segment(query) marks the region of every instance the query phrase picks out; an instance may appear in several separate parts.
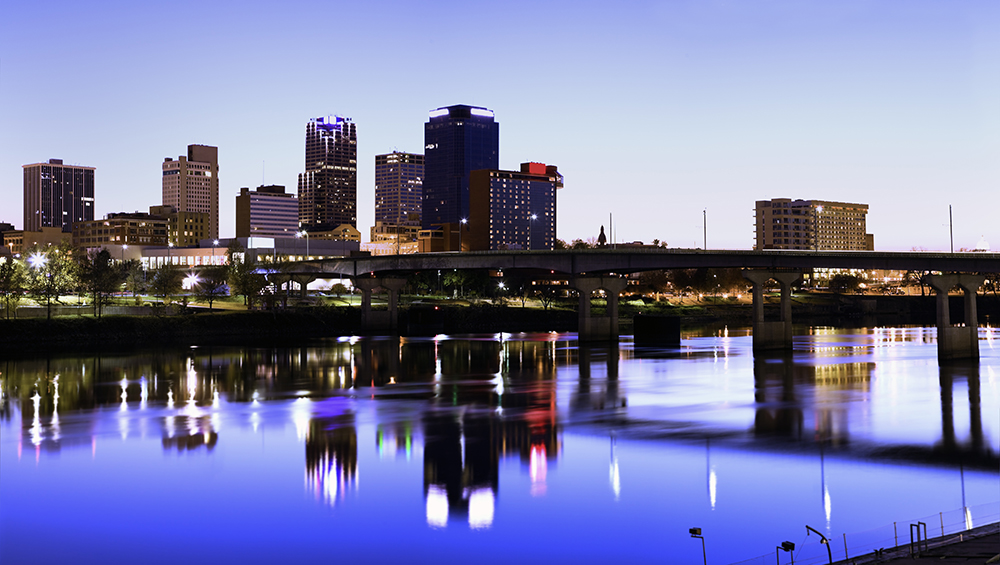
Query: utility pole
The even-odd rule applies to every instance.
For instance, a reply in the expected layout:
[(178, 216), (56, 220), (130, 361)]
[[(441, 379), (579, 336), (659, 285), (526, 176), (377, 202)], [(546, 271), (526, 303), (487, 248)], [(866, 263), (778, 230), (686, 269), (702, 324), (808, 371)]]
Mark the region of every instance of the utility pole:
[(953, 225), (952, 205), (949, 205), (949, 221), (950, 243), (950, 249), (951, 253), (954, 253)]
[(707, 208), (703, 210), (703, 249), (707, 251)]

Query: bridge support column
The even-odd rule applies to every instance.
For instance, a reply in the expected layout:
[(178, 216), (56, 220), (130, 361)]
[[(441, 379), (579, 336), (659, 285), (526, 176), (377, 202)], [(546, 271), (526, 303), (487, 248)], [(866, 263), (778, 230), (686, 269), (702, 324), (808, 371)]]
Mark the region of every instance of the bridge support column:
[(307, 275), (297, 274), (292, 276), (292, 280), (294, 280), (299, 286), (299, 297), (303, 299), (307, 297), (307, 285), (317, 279), (317, 277), (312, 275)]
[[(976, 301), (977, 291), (986, 280), (982, 275), (960, 274), (947, 274), (945, 275), (925, 275), (922, 280), (935, 290), (937, 305), (937, 334), (939, 363), (956, 360), (979, 360), (978, 323)], [(962, 289), (964, 296), (965, 323), (961, 325), (951, 325), (948, 292), (956, 286)]]
[[(792, 350), (791, 286), (801, 278), (801, 273), (794, 272), (756, 269), (743, 271), (742, 275), (753, 283), (753, 347), (754, 351), (773, 350)], [(765, 283), (772, 279), (777, 281), (781, 287), (780, 316), (780, 321), (765, 321), (763, 288)]]
[[(603, 276), (601, 277), (577, 277), (572, 280), (571, 286), (579, 292), (578, 327), (578, 341), (615, 341), (619, 340), (618, 308), (619, 294), (626, 288), (627, 280), (613, 276)], [(605, 316), (591, 316), (590, 300), (592, 292), (599, 289), (604, 289), (607, 297), (607, 307)]]
[[(399, 278), (382, 278), (360, 277), (354, 281), (354, 286), (362, 290), (362, 329), (366, 331), (385, 330), (396, 330), (398, 326), (398, 298), (400, 290), (405, 286), (407, 280)], [(381, 287), (386, 290), (389, 296), (387, 311), (373, 311), (371, 302), (373, 290)]]

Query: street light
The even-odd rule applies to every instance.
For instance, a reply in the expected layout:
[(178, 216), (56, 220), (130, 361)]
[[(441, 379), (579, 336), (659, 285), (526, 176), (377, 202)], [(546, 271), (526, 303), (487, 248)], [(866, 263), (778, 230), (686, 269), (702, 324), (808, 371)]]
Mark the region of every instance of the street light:
[(807, 532), (807, 537), (810, 531), (820, 536), (821, 540), (820, 544), (826, 545), (827, 550), (828, 554), (829, 563), (832, 564), (832, 551), (830, 547), (830, 541), (827, 537), (817, 530), (807, 525), (806, 524)]
[(215, 264), (215, 250), (218, 245), (219, 245), (219, 240), (214, 238), (213, 242), (212, 253), (212, 262), (211, 262), (214, 267)]
[(791, 564), (794, 565), (794, 554), (792, 553), (795, 548), (795, 543), (788, 541), (783, 541), (780, 546), (776, 546), (776, 559), (777, 565), (780, 565), (780, 560), (778, 550), (782, 550), (790, 553)]
[(530, 220), (528, 230), (528, 243), (527, 247), (530, 251), (532, 247), (531, 235), (533, 223), (537, 218), (536, 214), (532, 213), (530, 216)]
[(814, 210), (814, 232), (813, 236), (814, 242), (814, 251), (818, 251), (819, 225), (819, 215), (823, 210), (823, 206), (819, 204)]
[(121, 262), (124, 263), (124, 251), (128, 249), (128, 245), (127, 244), (123, 244), (121, 247)]
[(167, 260), (168, 265), (172, 265), (171, 250), (174, 246), (173, 242), (168, 242), (168, 262)]
[(463, 248), (462, 240), (463, 238), (463, 233), (466, 229), (465, 227), (468, 222), (468, 218), (463, 218), (460, 220), (459, 239), (459, 252), (462, 252)]
[(309, 244), (308, 233), (304, 229), (296, 233), (296, 238), (300, 238), (304, 237), (306, 241), (306, 258), (308, 261), (309, 253)]
[(47, 258), (44, 254), (40, 253), (34, 253), (28, 258), (28, 262), (31, 267), (39, 269), (44, 268), (47, 262)]
[(704, 565), (707, 565), (707, 556), (705, 548), (705, 541), (702, 535), (702, 528), (690, 528), (689, 533), (692, 538), (697, 538), (701, 540), (703, 549), (703, 561)]

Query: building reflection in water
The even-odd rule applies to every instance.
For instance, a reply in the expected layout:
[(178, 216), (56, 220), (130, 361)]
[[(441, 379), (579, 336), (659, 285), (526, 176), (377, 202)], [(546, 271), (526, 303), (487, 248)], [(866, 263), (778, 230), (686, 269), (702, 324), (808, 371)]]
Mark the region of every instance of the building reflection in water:
[(353, 414), (348, 412), (338, 415), (311, 419), (308, 423), (308, 430), (305, 438), (306, 470), (305, 478), (307, 489), (313, 493), (317, 499), (331, 505), (341, 500), (350, 492), (357, 488), (358, 480), (358, 448), (357, 433)]

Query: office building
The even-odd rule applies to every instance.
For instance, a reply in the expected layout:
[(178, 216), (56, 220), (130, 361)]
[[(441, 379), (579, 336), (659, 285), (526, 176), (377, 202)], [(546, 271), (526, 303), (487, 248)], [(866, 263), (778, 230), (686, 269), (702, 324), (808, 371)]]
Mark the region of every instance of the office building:
[(554, 249), (556, 236), (556, 191), (563, 187), (563, 178), (556, 166), (539, 163), (522, 163), (519, 171), (491, 170), (477, 170), (470, 174), (470, 215), (462, 233), (462, 250), (549, 250)]
[(10, 255), (16, 256), (33, 249), (41, 249), (67, 242), (71, 242), (71, 234), (65, 231), (60, 227), (43, 227), (36, 230), (9, 230), (2, 232), (2, 244)]
[(162, 166), (162, 204), (171, 207), (178, 213), (207, 213), (208, 222), (207, 229), (208, 237), (219, 238), (219, 202), (218, 151), (217, 147), (198, 145), (188, 145), (186, 156), (180, 156), (177, 160), (166, 158)]
[(866, 232), (867, 204), (848, 203), (816, 200), (795, 200), (780, 198), (756, 202), (756, 235), (755, 250), (778, 249), (821, 250), (874, 250), (873, 235)]
[(312, 119), (306, 124), (305, 171), (298, 176), (299, 225), (307, 231), (330, 231), (346, 223), (357, 228), (357, 148), (356, 125), (348, 118), (337, 116), (329, 116)]
[(210, 228), (210, 214), (203, 212), (189, 212), (179, 211), (171, 206), (162, 205), (150, 207), (150, 214), (166, 218), (168, 227), (167, 236), (167, 243), (177, 247), (184, 247), (197, 246), (202, 239), (219, 239), (211, 235)]
[(72, 245), (87, 249), (105, 247), (111, 245), (120, 246), (127, 245), (132, 246), (153, 245), (160, 246), (167, 245), (168, 221), (166, 217), (145, 213), (136, 212), (132, 213), (110, 213), (102, 220), (93, 220), (74, 223)]
[(423, 187), (422, 225), (425, 230), (447, 223), (458, 224), (463, 218), (469, 218), (469, 175), (476, 169), (499, 169), (499, 125), (495, 120), (493, 111), (480, 107), (457, 105), (437, 109), (430, 112), (429, 119), (425, 126), (425, 173)]
[(424, 166), (424, 155), (392, 151), (392, 153), (375, 156), (375, 221), (388, 225), (406, 225), (415, 216), (418, 228), (422, 211)]
[(272, 237), (283, 238), (294, 237), (298, 231), (299, 205), (295, 195), (285, 193), (285, 186), (271, 185), (261, 186), (254, 190), (244, 187), (236, 198), (236, 237)]
[(23, 230), (36, 232), (45, 227), (56, 227), (67, 232), (71, 232), (73, 222), (94, 220), (94, 187), (95, 167), (64, 165), (62, 159), (50, 159), (49, 162), (23, 165)]

